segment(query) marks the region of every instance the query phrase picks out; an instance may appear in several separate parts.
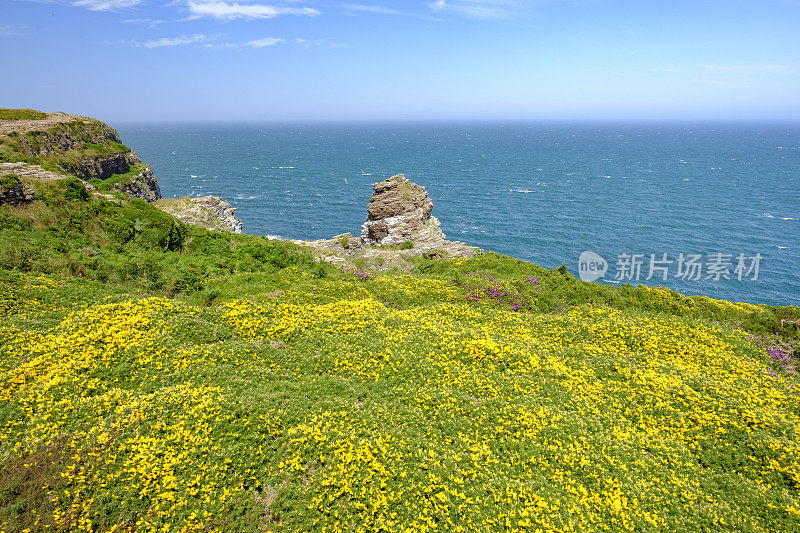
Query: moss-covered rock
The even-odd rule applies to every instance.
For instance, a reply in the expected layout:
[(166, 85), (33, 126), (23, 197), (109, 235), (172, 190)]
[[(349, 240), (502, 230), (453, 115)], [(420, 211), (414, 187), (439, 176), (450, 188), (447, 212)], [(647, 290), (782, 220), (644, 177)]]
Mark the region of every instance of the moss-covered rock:
[(32, 202), (36, 197), (35, 194), (27, 187), (23, 184), (19, 177), (12, 173), (7, 174), (0, 174), (0, 204), (11, 204), (13, 205)]

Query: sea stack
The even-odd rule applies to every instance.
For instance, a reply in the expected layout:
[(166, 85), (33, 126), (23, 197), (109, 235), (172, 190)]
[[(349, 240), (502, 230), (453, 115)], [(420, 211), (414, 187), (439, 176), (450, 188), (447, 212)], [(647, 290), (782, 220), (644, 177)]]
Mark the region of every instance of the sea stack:
[(364, 244), (400, 245), (407, 241), (421, 245), (438, 246), (444, 242), (445, 236), (441, 231), (440, 222), (431, 215), (433, 203), (424, 187), (410, 181), (402, 175), (395, 175), (388, 179), (373, 184), (374, 191), (367, 206), (367, 221), (362, 225), (361, 236)]

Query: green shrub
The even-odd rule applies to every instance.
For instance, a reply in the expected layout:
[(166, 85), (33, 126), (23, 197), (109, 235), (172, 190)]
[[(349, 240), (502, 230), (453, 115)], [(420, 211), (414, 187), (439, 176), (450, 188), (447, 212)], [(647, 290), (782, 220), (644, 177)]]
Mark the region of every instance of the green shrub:
[(74, 177), (67, 177), (42, 186), (42, 199), (49, 205), (63, 205), (73, 202), (86, 202), (89, 198), (89, 194), (82, 182), (78, 179)]

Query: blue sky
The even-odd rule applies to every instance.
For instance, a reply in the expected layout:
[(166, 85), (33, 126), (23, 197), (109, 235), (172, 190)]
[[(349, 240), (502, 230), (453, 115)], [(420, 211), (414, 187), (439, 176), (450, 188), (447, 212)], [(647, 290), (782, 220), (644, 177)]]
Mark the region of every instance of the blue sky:
[(800, 119), (800, 0), (613, 1), (609, 0), (430, 0), (337, 2), (325, 0), (0, 0), (0, 54), (4, 76), (0, 88), (0, 107), (29, 107), (91, 115), (107, 120), (149, 120), (490, 119)]

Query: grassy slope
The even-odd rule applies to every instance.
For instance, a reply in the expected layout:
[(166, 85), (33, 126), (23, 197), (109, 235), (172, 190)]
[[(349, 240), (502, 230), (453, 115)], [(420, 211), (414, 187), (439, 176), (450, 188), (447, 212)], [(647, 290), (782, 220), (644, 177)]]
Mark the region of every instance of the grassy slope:
[(43, 119), (47, 117), (47, 113), (29, 109), (18, 109), (0, 108), (0, 120), (32, 120)]
[(683, 297), (667, 290), (585, 284), (564, 273), (491, 253), (470, 260), (421, 260), (414, 274), (343, 272), (315, 261), (291, 244), (188, 227), (139, 200), (120, 205), (87, 197), (73, 180), (37, 191), (46, 203), (0, 210), (0, 520), (3, 529), (149, 529), (160, 527), (254, 531), (361, 530), (519, 531), (552, 530), (790, 530), (800, 528), (800, 447), (797, 436), (800, 408), (794, 371), (770, 360), (763, 343), (796, 347), (799, 310)]

